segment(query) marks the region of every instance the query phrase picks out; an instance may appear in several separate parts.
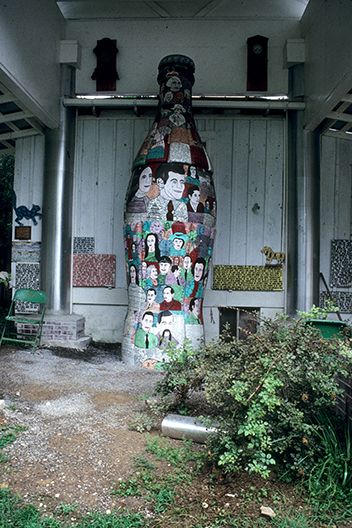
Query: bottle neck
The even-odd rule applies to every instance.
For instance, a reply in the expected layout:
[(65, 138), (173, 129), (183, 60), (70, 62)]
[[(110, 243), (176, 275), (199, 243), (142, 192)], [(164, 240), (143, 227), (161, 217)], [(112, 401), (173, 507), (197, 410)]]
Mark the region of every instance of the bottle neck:
[(185, 121), (186, 122), (193, 121), (192, 112), (192, 83), (184, 76), (179, 75), (176, 71), (173, 73), (168, 75), (161, 81), (159, 97), (159, 109), (160, 117), (165, 117), (171, 114), (175, 115), (179, 122)]

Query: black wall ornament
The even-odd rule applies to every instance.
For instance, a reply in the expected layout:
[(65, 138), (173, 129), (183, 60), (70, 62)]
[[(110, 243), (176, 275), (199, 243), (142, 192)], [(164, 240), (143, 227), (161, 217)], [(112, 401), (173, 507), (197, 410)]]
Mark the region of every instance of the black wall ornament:
[(260, 92), (267, 91), (268, 87), (268, 76), (267, 72), (268, 60), (268, 38), (260, 35), (256, 35), (247, 39), (247, 91), (253, 91)]
[(116, 44), (116, 40), (107, 38), (102, 39), (97, 41), (97, 45), (93, 51), (97, 58), (97, 65), (91, 77), (94, 80), (96, 80), (96, 91), (111, 91), (116, 90), (116, 82), (119, 78), (116, 65), (116, 58), (118, 51)]

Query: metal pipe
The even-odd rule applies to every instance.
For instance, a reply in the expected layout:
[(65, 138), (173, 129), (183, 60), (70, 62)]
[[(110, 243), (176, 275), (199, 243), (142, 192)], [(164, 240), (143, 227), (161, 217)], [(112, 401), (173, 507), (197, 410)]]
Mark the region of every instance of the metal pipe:
[[(228, 96), (208, 97), (196, 97), (192, 98), (192, 106), (196, 108), (203, 108), (242, 109), (263, 109), (304, 110), (306, 103), (284, 100), (271, 99), (251, 100), (244, 98), (235, 99)], [(156, 107), (158, 103), (158, 99), (152, 96), (144, 97), (139, 97), (123, 96), (103, 98), (94, 98), (94, 96), (90, 96), (86, 98), (80, 97), (72, 97), (63, 99), (65, 107), (97, 107), (114, 108), (152, 107)]]
[[(75, 135), (75, 109), (64, 107), (61, 99), (60, 118), (60, 124), (58, 128), (46, 131), (45, 137), (44, 199), (43, 212), (42, 273), (42, 288), (47, 292), (48, 298), (47, 313), (64, 314), (70, 313), (72, 242), (72, 207), (73, 185), (73, 170)], [(72, 80), (72, 68), (62, 66), (62, 96), (68, 90)]]
[(191, 417), (173, 414), (168, 414), (163, 420), (161, 425), (162, 435), (177, 439), (189, 439), (198, 443), (205, 443), (210, 435), (215, 433), (218, 431), (217, 424), (213, 423), (210, 427), (205, 426), (198, 418)]
[(320, 132), (318, 128), (317, 130), (310, 132), (306, 132), (305, 137), (305, 183), (304, 181), (305, 201), (305, 269), (300, 271), (305, 278), (304, 301), (304, 310), (309, 310), (313, 304), (319, 304), (319, 275), (320, 227), (319, 223), (320, 209)]

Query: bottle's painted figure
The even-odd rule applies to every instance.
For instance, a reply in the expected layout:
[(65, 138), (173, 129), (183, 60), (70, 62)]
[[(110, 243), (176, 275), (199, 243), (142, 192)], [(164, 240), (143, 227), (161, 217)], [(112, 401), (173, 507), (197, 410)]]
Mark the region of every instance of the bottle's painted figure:
[(124, 234), (129, 300), (122, 351), (124, 361), (133, 364), (152, 365), (165, 359), (165, 350), (169, 343), (182, 344), (186, 338), (196, 346), (203, 338), (202, 303), (214, 241), (216, 202), (210, 161), (196, 129), (192, 113), (191, 96), (194, 79), (194, 62), (187, 57), (178, 55), (164, 57), (159, 66), (160, 102), (155, 121), (134, 162), (131, 179), (126, 198)]

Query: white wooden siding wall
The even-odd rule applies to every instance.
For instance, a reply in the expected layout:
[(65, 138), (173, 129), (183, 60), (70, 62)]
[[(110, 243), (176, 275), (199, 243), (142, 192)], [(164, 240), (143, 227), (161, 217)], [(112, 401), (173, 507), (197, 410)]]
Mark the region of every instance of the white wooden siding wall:
[[(43, 206), (43, 181), (44, 159), (44, 136), (37, 135), (19, 139), (16, 142), (15, 168), (14, 179), (14, 190), (16, 194), (16, 198), (17, 206), (24, 205), (31, 210), (33, 204), (40, 206), (42, 211), (45, 204)], [(31, 227), (31, 241), (36, 242), (41, 241), (41, 236), (42, 220), (37, 218), (37, 226), (30, 220), (23, 219), (22, 223)], [(14, 229), (17, 224), (15, 221), (16, 215), (13, 211), (13, 241), (14, 239)]]
[(282, 251), (284, 246), (283, 231), (284, 175), (284, 119), (260, 118), (238, 119), (219, 119), (211, 120), (214, 124), (214, 142), (210, 144), (209, 153), (214, 161), (214, 173), (218, 205), (217, 230), (218, 236), (215, 243), (214, 264), (255, 265), (264, 264), (265, 260), (260, 251), (264, 245), (268, 245), (276, 251)]
[(74, 201), (74, 236), (81, 237), (95, 237), (95, 253), (102, 253), (115, 254), (117, 258), (116, 281), (117, 287), (126, 287), (124, 256), (124, 247), (122, 231), (125, 194), (130, 177), (131, 165), (143, 138), (150, 126), (150, 121), (138, 120), (132, 118), (118, 119), (82, 119), (78, 121), (78, 128), (76, 154)]
[[(213, 263), (218, 264), (261, 265), (265, 260), (259, 249), (268, 244), (276, 251), (284, 249), (285, 244), (283, 231), (284, 221), (284, 120), (280, 118), (210, 117), (203, 116), (197, 119), (198, 130), (206, 146), (214, 167), (214, 178), (217, 196), (217, 233)], [(122, 329), (124, 311), (127, 303), (123, 237), (122, 233), (124, 201), (132, 163), (137, 151), (152, 123), (152, 119), (139, 118), (126, 114), (118, 117), (82, 118), (78, 119), (76, 150), (74, 200), (74, 236), (95, 237), (95, 252), (117, 254), (116, 290), (96, 288), (74, 288), (73, 296), (74, 310), (85, 315), (88, 329), (98, 339), (93, 327), (97, 320), (107, 324), (107, 319), (101, 310), (99, 318), (93, 305), (113, 305), (122, 307), (114, 315), (115, 339), (119, 340)], [(223, 306), (256, 306), (274, 310), (283, 308), (283, 295), (279, 293), (242, 292), (210, 292), (212, 278), (210, 274), (205, 302), (205, 317), (213, 322), (213, 337), (218, 331), (218, 323), (210, 307)]]
[[(330, 271), (331, 239), (351, 239), (352, 211), (352, 145), (349, 140), (337, 139), (330, 136), (322, 136), (321, 143), (321, 174), (320, 197), (320, 270), (324, 275), (329, 284)], [(321, 290), (324, 291), (324, 285), (320, 284)], [(344, 288), (344, 291), (352, 291), (352, 289)]]
[[(259, 265), (265, 262), (260, 250), (265, 244), (277, 251), (283, 249), (284, 137), (282, 119), (232, 119), (210, 118), (197, 120), (198, 129), (214, 165), (214, 175), (218, 204), (217, 231), (218, 235), (215, 246), (214, 262), (220, 264)], [(84, 119), (79, 120), (78, 126), (76, 168), (75, 173), (74, 236), (95, 236), (96, 253), (112, 253), (117, 255), (117, 284), (125, 286), (124, 255), (122, 233), (124, 198), (130, 176), (131, 163), (152, 121), (132, 118), (108, 119)]]

